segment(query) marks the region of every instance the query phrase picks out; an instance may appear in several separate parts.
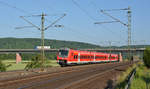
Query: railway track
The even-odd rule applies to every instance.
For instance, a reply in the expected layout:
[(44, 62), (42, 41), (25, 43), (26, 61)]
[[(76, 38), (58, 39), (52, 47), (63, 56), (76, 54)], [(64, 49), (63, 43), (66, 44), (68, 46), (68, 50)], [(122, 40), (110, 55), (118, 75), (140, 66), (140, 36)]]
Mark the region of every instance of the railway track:
[[(13, 82), (17, 81), (26, 80), (30, 79), (37, 78), (40, 76), (48, 76), (50, 74), (63, 73), (64, 71), (67, 72), (71, 72), (73, 71), (85, 69), (91, 67), (91, 68), (96, 66), (96, 64), (94, 65), (83, 65), (85, 66), (81, 65), (76, 66), (62, 67), (54, 67), (46, 69), (47, 71), (48, 72), (43, 72), (39, 73), (37, 72), (41, 69), (37, 69), (28, 71), (21, 71), (23, 70), (19, 71), (15, 71), (3, 72), (0, 73), (0, 85), (2, 85), (6, 84), (5, 82), (6, 80), (8, 85), (8, 82)], [(21, 76), (22, 74), (26, 74), (22, 76)], [(4, 79), (6, 76), (8, 77), (5, 79)], [(106, 64), (102, 64), (100, 65), (104, 65)], [(7, 75), (12, 75), (10, 76)]]
[[(84, 88), (83, 84), (84, 85), (85, 85), (89, 83), (91, 84), (88, 85), (92, 84), (89, 81), (89, 80), (92, 81), (94, 79), (98, 79), (98, 78), (102, 79), (100, 78), (104, 75), (110, 74), (109, 73), (116, 69), (126, 68), (132, 64), (128, 62), (124, 63), (114, 63), (104, 64), (88, 65), (84, 67), (85, 66), (78, 67), (66, 68), (66, 70), (62, 68), (64, 70), (62, 71), (51, 73), (43, 74), (41, 75), (28, 77), (20, 79), (4, 81), (5, 82), (0, 82), (0, 89), (73, 89), (87, 89), (89, 88)], [(80, 88), (81, 87), (83, 88)]]

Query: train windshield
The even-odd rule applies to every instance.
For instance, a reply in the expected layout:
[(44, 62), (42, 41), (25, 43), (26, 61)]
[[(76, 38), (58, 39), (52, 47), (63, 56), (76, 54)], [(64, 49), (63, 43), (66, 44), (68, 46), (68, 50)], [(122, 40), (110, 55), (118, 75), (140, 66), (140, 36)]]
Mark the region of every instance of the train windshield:
[(68, 50), (59, 50), (59, 57), (67, 57), (68, 55)]

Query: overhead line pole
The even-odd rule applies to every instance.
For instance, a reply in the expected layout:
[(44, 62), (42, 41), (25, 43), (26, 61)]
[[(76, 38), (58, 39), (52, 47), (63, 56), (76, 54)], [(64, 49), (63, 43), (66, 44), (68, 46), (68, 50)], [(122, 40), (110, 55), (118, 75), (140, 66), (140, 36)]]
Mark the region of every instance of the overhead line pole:
[(131, 49), (130, 51), (131, 47), (130, 48), (131, 44), (131, 10), (129, 6), (128, 9), (128, 13), (127, 11), (128, 17), (128, 26), (127, 24), (128, 30), (128, 52), (129, 50), (128, 55), (129, 59), (131, 59)]
[(44, 48), (44, 21), (45, 21), (44, 17), (44, 13), (42, 13), (41, 20), (41, 44), (42, 48), (41, 52), (42, 58), (42, 67), (44, 62), (45, 57)]
[[(42, 15), (31, 15), (34, 16), (40, 16), (41, 18), (41, 27), (39, 27), (34, 24), (23, 17), (32, 17), (30, 16), (19, 16), (28, 23), (32, 25), (32, 26), (16, 27), (18, 28), (16, 29), (30, 27), (34, 27), (41, 31), (41, 54), (42, 58), (41, 63), (42, 61), (42, 65), (43, 67), (45, 57), (44, 48), (44, 31), (51, 27), (57, 22), (63, 18), (63, 17), (67, 15), (65, 14), (59, 18), (57, 19), (49, 25), (46, 27), (44, 27), (45, 21), (45, 16), (48, 16), (46, 14), (42, 13)], [(57, 25), (59, 26), (56, 25), (55, 27), (62, 27), (62, 25)]]
[[(130, 61), (131, 55), (131, 49), (130, 51), (131, 47), (130, 48), (131, 44), (131, 11), (130, 7), (127, 8), (121, 9), (117, 9), (105, 10), (101, 10), (101, 12), (114, 20), (114, 21), (101, 22), (97, 22), (94, 24), (98, 24), (109, 23), (118, 22), (122, 24), (128, 28), (128, 57)], [(108, 11), (119, 11), (120, 10), (127, 10), (128, 18), (128, 23), (127, 24), (116, 18), (105, 12)]]
[(110, 56), (111, 54), (112, 42), (110, 41), (108, 41), (110, 50)]

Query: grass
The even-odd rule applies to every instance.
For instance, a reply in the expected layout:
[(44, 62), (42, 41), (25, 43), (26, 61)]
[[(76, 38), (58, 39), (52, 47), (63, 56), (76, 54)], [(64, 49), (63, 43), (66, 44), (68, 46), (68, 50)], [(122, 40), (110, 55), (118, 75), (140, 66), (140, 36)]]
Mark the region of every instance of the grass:
[(59, 66), (59, 64), (55, 61), (57, 60), (47, 60), (45, 65), (52, 66)]
[[(139, 63), (139, 65), (136, 69), (136, 73), (132, 81), (129, 89), (150, 89), (150, 69), (146, 68), (143, 63)], [(135, 68), (136, 65), (132, 66), (134, 67), (131, 67), (120, 76), (118, 78), (117, 85), (115, 89), (124, 89), (125, 85), (127, 84), (126, 79), (129, 74), (132, 70), (134, 68)]]
[(145, 64), (141, 64), (137, 69), (135, 76), (131, 84), (130, 89), (150, 89), (150, 69), (148, 69), (143, 65)]
[(118, 77), (117, 84), (116, 88), (114, 89), (124, 89), (124, 87), (125, 87), (127, 83), (126, 80), (131, 71), (136, 67), (136, 65), (132, 65), (134, 66), (130, 67)]
[[(2, 62), (6, 65), (12, 64), (11, 65), (11, 66), (7, 68), (7, 71), (19, 70), (23, 70), (29, 61), (30, 63), (30, 61), (23, 60), (21, 63), (16, 64), (16, 61), (14, 60), (3, 60)], [(46, 64), (44, 65), (52, 67), (53, 66), (59, 66), (56, 62), (56, 60), (46, 60)]]
[(9, 67), (8, 66), (7, 71), (18, 70), (23, 70), (25, 68), (26, 64), (24, 63), (19, 63), (17, 64), (13, 63), (9, 63), (9, 64), (13, 65)]

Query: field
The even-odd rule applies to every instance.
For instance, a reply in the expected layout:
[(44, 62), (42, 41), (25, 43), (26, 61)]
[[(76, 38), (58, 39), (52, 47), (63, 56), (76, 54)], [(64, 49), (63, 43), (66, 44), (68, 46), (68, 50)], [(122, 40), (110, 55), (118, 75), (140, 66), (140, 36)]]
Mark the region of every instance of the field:
[[(19, 62), (17, 65), (15, 60), (3, 60), (2, 62), (6, 65), (12, 64), (11, 65), (11, 66), (7, 68), (7, 71), (19, 70), (23, 70), (27, 64), (27, 63), (31, 61), (27, 61), (23, 60), (20, 64)], [(46, 63), (47, 66), (59, 66), (56, 62), (56, 60), (47, 60)]]

